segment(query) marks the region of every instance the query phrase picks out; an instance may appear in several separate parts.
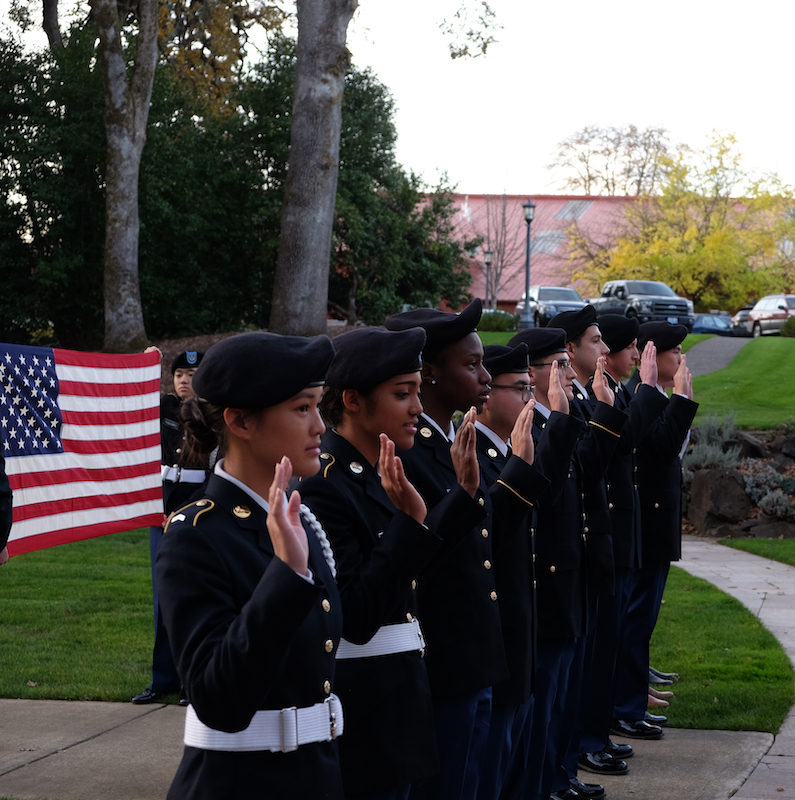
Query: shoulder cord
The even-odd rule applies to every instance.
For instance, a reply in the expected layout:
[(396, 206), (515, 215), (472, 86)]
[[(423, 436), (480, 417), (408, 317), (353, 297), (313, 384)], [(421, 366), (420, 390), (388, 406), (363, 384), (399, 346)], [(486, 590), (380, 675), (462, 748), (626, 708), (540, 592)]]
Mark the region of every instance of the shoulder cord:
[(321, 546), (326, 561), (334, 578), (336, 579), (336, 566), (333, 552), (327, 535), (319, 521), (310, 509), (305, 505), (301, 503), (300, 508), (301, 515), (304, 519), (314, 531)]

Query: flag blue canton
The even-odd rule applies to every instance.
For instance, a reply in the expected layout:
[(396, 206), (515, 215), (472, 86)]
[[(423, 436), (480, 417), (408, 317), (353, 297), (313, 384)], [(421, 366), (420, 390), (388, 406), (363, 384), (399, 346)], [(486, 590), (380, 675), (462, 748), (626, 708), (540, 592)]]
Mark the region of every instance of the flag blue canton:
[(3, 453), (6, 458), (30, 455), (57, 454), (63, 452), (63, 447), (59, 434), (62, 424), (62, 415), (58, 404), (59, 384), (52, 349), (5, 345), (0, 352), (0, 435), (3, 445)]

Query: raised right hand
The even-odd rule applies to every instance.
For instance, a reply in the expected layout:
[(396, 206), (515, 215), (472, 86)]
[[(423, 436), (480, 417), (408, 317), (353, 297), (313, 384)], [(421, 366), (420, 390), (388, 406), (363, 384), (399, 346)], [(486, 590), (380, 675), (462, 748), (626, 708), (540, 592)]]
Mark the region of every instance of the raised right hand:
[(291, 460), (285, 455), (275, 467), (274, 478), (268, 493), (269, 512), (266, 523), (273, 547), (275, 555), (297, 573), (307, 577), (311, 574), (308, 568), (309, 547), (307, 537), (300, 518), (300, 508), (301, 500), (298, 492), (294, 491), (289, 498), (289, 502), (285, 504), (285, 493), (292, 474)]
[(473, 406), (465, 415), (462, 423), (458, 429), (451, 450), (451, 455), (458, 482), (471, 497), (475, 497), (480, 481), (480, 471), (476, 451), (476, 435), (474, 424), (476, 410)]

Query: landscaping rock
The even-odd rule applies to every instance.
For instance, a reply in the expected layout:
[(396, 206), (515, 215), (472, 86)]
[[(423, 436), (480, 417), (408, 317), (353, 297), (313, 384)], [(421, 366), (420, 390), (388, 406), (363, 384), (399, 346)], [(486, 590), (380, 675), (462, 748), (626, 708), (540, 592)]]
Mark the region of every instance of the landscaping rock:
[(759, 523), (752, 528), (749, 532), (751, 536), (757, 538), (778, 539), (782, 538), (787, 539), (795, 539), (795, 523), (793, 523), (771, 518), (762, 518)]
[(702, 469), (695, 472), (691, 488), (688, 509), (688, 518), (695, 528), (702, 533), (719, 526), (723, 523), (739, 523), (748, 515), (752, 506), (745, 489), (742, 477), (737, 471), (725, 469), (719, 470)]
[(758, 437), (738, 430), (734, 438), (725, 441), (722, 446), (723, 451), (727, 452), (733, 447), (740, 447), (740, 452), (739, 456), (741, 459), (748, 458), (768, 458), (768, 451), (766, 443)]
[(780, 449), (782, 454), (791, 458), (795, 458), (795, 435), (789, 435), (784, 437), (784, 440)]

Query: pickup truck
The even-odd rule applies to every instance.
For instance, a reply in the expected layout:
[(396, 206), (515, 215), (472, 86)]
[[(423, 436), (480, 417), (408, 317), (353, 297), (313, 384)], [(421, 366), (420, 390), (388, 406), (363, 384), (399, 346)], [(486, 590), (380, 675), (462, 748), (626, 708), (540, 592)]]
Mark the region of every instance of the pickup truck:
[(589, 301), (595, 308), (597, 317), (607, 314), (617, 314), (636, 319), (641, 323), (652, 321), (667, 321), (671, 323), (685, 325), (690, 332), (695, 320), (693, 302), (678, 295), (667, 285), (658, 281), (640, 280), (618, 280), (606, 282), (600, 296)]

